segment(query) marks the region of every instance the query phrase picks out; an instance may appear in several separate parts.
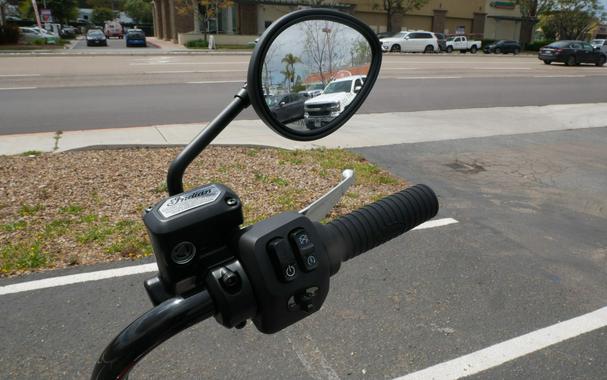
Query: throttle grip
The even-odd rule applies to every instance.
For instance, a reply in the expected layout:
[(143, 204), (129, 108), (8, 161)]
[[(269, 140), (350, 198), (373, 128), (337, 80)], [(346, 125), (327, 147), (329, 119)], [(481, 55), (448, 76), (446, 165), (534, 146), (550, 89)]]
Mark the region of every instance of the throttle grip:
[(419, 184), (388, 196), (380, 200), (338, 218), (325, 225), (318, 224), (316, 225), (323, 238), (329, 256), (331, 276), (339, 270), (341, 262), (349, 260), (412, 229), (435, 216), (439, 208), (438, 200), (433, 190), (425, 185)]

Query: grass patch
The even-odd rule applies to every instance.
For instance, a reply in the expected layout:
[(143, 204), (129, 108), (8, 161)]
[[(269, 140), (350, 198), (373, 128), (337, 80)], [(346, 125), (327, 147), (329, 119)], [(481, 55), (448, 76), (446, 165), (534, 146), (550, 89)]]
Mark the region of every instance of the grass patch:
[(70, 227), (72, 223), (70, 220), (64, 219), (57, 219), (47, 224), (44, 229), (43, 235), (42, 237), (46, 239), (64, 236), (68, 232)]
[(27, 222), (24, 220), (19, 220), (11, 223), (7, 223), (2, 225), (2, 230), (6, 232), (13, 232), (23, 230), (27, 226)]
[(36, 157), (42, 155), (42, 152), (37, 150), (29, 150), (22, 153), (21, 154), (22, 156), (31, 157)]
[(26, 204), (22, 204), (18, 211), (19, 215), (23, 217), (26, 216), (30, 216), (34, 215), (40, 211), (44, 208), (43, 205), (39, 204), (33, 205)]
[(61, 208), (60, 211), (61, 213), (73, 215), (78, 215), (82, 213), (83, 209), (82, 205), (76, 204), (68, 204), (68, 206)]
[(22, 242), (15, 244), (8, 244), (0, 249), (0, 274), (6, 274), (20, 270), (30, 270), (46, 266), (49, 260), (42, 250), (39, 242), (35, 242), (31, 244)]

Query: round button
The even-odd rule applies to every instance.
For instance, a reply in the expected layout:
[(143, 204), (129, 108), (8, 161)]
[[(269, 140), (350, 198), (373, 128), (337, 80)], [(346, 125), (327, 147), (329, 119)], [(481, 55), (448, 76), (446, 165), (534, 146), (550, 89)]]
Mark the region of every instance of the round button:
[(286, 268), (285, 273), (287, 277), (293, 277), (295, 275), (296, 271), (296, 269), (294, 265), (288, 265)]
[(183, 265), (189, 263), (194, 257), (196, 253), (196, 246), (192, 243), (187, 241), (183, 241), (178, 244), (172, 249), (171, 254), (171, 259), (177, 264)]
[(311, 255), (307, 257), (307, 262), (308, 266), (312, 266), (316, 265), (317, 261), (316, 257), (312, 255)]

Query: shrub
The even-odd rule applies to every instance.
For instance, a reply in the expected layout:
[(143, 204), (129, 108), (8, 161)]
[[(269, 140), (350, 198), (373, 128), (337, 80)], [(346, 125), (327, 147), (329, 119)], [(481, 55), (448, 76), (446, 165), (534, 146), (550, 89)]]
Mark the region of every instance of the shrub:
[(186, 42), (185, 46), (188, 48), (207, 48), (208, 46), (208, 42), (204, 40), (200, 39), (196, 40), (193, 40)]
[(0, 27), (0, 44), (17, 44), (19, 39), (19, 30), (18, 26), (12, 23), (8, 23)]
[(553, 42), (555, 41), (551, 40), (541, 40), (539, 41), (535, 41), (526, 45), (525, 48), (525, 50), (532, 51), (539, 51), (540, 48)]

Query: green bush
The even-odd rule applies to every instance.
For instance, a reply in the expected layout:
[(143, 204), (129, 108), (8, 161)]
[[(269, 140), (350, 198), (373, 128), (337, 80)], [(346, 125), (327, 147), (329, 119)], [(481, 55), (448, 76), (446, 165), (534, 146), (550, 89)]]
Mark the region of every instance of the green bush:
[(535, 41), (526, 45), (525, 48), (525, 50), (532, 51), (539, 51), (540, 48), (554, 42), (553, 40), (543, 40), (539, 41)]
[(185, 46), (188, 48), (208, 48), (208, 42), (204, 40), (200, 39), (196, 40), (193, 40), (186, 42)]
[(19, 39), (19, 30), (18, 26), (12, 23), (8, 23), (0, 27), (0, 44), (17, 44)]
[(45, 39), (41, 38), (37, 38), (33, 40), (32, 39), (31, 44), (34, 45), (41, 46), (46, 44), (46, 43)]

